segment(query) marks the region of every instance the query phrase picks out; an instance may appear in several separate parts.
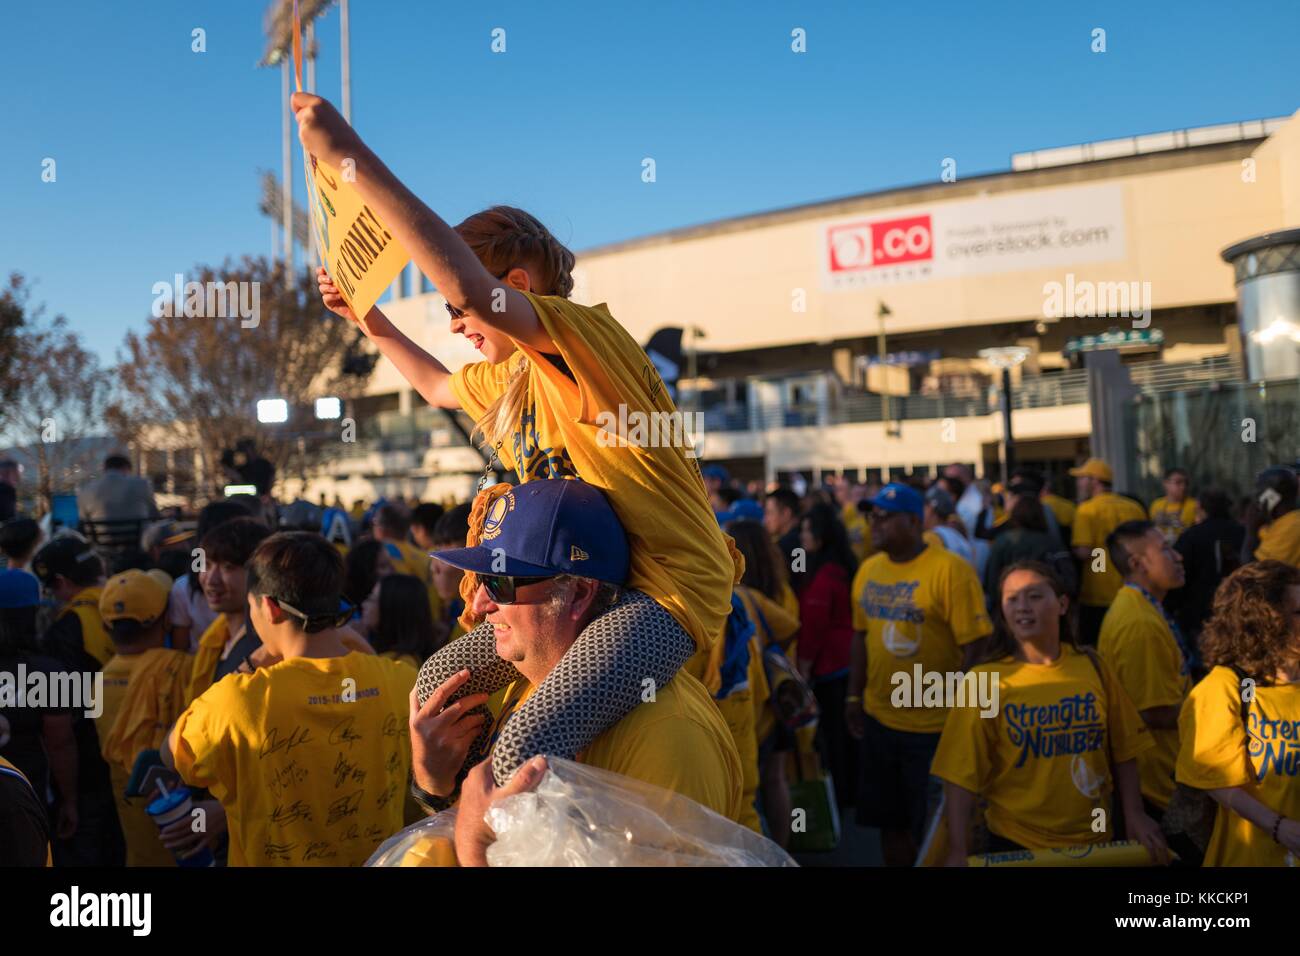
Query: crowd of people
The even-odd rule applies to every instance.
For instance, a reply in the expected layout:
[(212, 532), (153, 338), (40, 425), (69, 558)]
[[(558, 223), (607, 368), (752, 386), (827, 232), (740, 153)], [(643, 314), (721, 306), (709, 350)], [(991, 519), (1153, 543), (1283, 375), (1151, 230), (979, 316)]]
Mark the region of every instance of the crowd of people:
[[(1295, 864), (1300, 836), (1300, 513), (1294, 469), (1266, 469), (1242, 515), (1221, 491), (1192, 489), (1178, 468), (1150, 507), (1115, 491), (1111, 466), (1094, 458), (1071, 470), (1077, 503), (1052, 493), (1044, 474), (1022, 467), (993, 487), (959, 464), (875, 486), (839, 476), (824, 488), (734, 481), (718, 465), (701, 469), (691, 444), (604, 432), (595, 424), (613, 408), (619, 421), (675, 415), (672, 396), (653, 364), (606, 307), (572, 302), (574, 255), (528, 212), (498, 205), (451, 227), (413, 196), (324, 99), (299, 92), (291, 98), (303, 145), (325, 163), (356, 162), (356, 190), (446, 299), (451, 327), (484, 357), (452, 373), (375, 308), (357, 317), (324, 269), (317, 274), (323, 304), (357, 325), (430, 405), (467, 411), (490, 461), (473, 499), (449, 508), (384, 501), (359, 516), (301, 501), (276, 508), (265, 475), (252, 495), (209, 502), (189, 529), (168, 518), (116, 551), (18, 515), (0, 528), (0, 672), (93, 674), (104, 683), (99, 707), (23, 706), (0, 700), (3, 794), (0, 855), (54, 864), (359, 865), (407, 823), (457, 807), (453, 856), (462, 866), (487, 863), (494, 835), (484, 816), (491, 803), (536, 786), (551, 758), (573, 759), (677, 793), (794, 851), (833, 847), (841, 806), (878, 832), (885, 864), (964, 863), (973, 855), (1135, 840), (1150, 863)], [(489, 484), (496, 465), (513, 480)]]

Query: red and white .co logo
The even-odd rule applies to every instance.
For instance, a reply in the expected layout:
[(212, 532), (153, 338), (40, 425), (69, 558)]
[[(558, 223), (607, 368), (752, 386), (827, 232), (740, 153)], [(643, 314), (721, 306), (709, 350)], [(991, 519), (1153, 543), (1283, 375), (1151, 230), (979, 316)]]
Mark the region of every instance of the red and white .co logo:
[(832, 273), (863, 270), (877, 267), (933, 258), (931, 217), (926, 215), (870, 223), (851, 223), (833, 227), (828, 230), (830, 269)]

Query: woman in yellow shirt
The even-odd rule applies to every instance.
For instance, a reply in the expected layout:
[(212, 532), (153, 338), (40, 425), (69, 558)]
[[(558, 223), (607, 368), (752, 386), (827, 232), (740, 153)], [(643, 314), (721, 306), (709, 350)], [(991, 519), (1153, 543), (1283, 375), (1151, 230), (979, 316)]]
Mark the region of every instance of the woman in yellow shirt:
[(1260, 561), (1237, 570), (1221, 584), (1215, 596), (1212, 615), (1201, 637), (1202, 655), (1211, 670), (1184, 702), (1179, 722), (1181, 744), (1176, 767), (1177, 782), (1209, 793), (1219, 806), (1203, 866), (1300, 866), (1300, 569), (1277, 561)]
[(967, 684), (992, 690), (997, 713), (990, 717), (973, 698), (989, 695), (969, 693), (965, 705), (952, 706), (932, 765), (932, 774), (942, 779), (949, 842), (948, 865), (965, 866), (968, 860), (972, 817), (980, 796), (987, 802), (988, 852), (1053, 848), (1107, 842), (1113, 832), (1111, 790), (1118, 790), (1128, 837), (1141, 842), (1158, 862), (1167, 862), (1167, 846), (1158, 826), (1143, 810), (1135, 756), (1151, 745), (1150, 734), (1107, 663), (1075, 646), (1068, 624), (1069, 597), (1047, 566), (1026, 560), (1009, 566), (999, 582), (997, 622), (985, 662), (973, 668)]
[[(603, 730), (636, 707), (646, 677), (664, 685), (688, 661), (702, 670), (730, 615), (732, 587), (742, 571), (739, 555), (716, 523), (689, 436), (653, 362), (604, 307), (571, 303), (573, 256), (538, 220), (522, 210), (499, 206), (472, 216), (454, 229), (408, 191), (328, 102), (309, 94), (295, 93), (292, 102), (302, 142), (312, 155), (335, 167), (348, 160), (355, 170), (355, 188), (446, 299), (453, 333), (464, 335), (485, 358), (452, 373), (395, 327), (377, 308), (355, 317), (324, 269), (318, 273), (324, 305), (355, 322), (431, 405), (470, 412), (491, 454), (513, 469), (522, 483), (536, 478), (580, 478), (606, 493), (631, 542), (631, 563), (627, 586), (652, 596), (654, 603), (630, 599), (611, 610), (600, 640), (590, 628), (512, 719), (496, 745), (493, 767), (499, 785), (532, 755), (546, 753), (572, 758), (588, 742), (561, 732), (581, 722)], [(461, 693), (491, 692), (512, 678), (513, 668), (499, 666), (491, 627), (475, 628), (426, 663), (421, 696), (467, 665), (475, 675)], [(508, 505), (497, 496), (472, 532), (489, 542)], [(473, 595), (478, 578), (467, 574), (461, 594)], [(480, 622), (467, 610), (466, 627)]]

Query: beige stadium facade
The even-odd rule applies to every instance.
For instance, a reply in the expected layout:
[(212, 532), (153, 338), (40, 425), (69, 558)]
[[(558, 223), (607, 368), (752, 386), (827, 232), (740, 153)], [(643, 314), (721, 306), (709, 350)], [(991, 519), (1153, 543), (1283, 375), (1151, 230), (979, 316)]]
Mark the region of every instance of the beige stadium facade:
[[(1300, 224), (1300, 120), (1297, 116), (1177, 131), (1014, 155), (1008, 171), (877, 192), (699, 225), (579, 252), (574, 299), (605, 304), (641, 344), (666, 325), (686, 328), (696, 386), (678, 404), (703, 413), (700, 458), (726, 464), (736, 476), (769, 480), (799, 473), (813, 481), (835, 472), (871, 479), (965, 461), (982, 473), (996, 469), (1002, 432), (992, 368), (978, 355), (983, 348), (1019, 345), (1030, 353), (1015, 375), (1013, 425), (1018, 457), (1058, 473), (1089, 451), (1090, 414), (1085, 373), (1067, 353), (1067, 345), (1110, 331), (1143, 330), (1120, 348), (1139, 383), (1196, 383), (1240, 375), (1233, 272), (1219, 252), (1239, 239)], [(383, 419), (382, 433), (416, 435), (414, 442), (361, 441), (298, 493), (372, 499), (381, 494), (437, 499), (465, 497), (482, 467), (482, 458), (381, 359), (354, 416)], [(399, 294), (425, 285), (411, 266), (383, 308), (406, 332), (454, 369), (478, 354), (449, 330), (442, 299), (434, 293)]]

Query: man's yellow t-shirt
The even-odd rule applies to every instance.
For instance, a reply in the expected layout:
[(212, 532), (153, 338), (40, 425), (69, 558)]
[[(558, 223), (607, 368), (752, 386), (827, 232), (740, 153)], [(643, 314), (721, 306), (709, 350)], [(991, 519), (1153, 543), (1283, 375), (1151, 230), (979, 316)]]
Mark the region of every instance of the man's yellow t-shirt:
[[(1104, 617), (1098, 641), (1098, 651), (1117, 674), (1121, 684), (1139, 712), (1156, 707), (1181, 706), (1191, 686), (1188, 663), (1161, 612), (1137, 589), (1126, 586), (1121, 588)], [(1155, 746), (1137, 758), (1142, 794), (1162, 809), (1167, 806), (1174, 793), (1174, 770), (1179, 748), (1178, 730), (1174, 728), (1149, 728)]]
[[(714, 702), (702, 684), (687, 673), (681, 672), (656, 692), (654, 701), (643, 701), (617, 723), (603, 732), (577, 757), (578, 762), (632, 778), (685, 796), (734, 822), (744, 823), (743, 770), (733, 737)], [(503, 699), (496, 729), (531, 695), (533, 687), (521, 679), (510, 685)]]
[(841, 517), (847, 531), (850, 545), (860, 563), (874, 553), (871, 545), (870, 528), (870, 520), (854, 503), (843, 505)]
[(115, 647), (101, 616), (99, 609), (102, 586), (92, 586), (79, 591), (56, 615), (56, 620), (70, 613), (75, 614), (80, 621), (83, 647), (86, 653), (97, 660), (102, 667), (115, 653)]
[[(743, 571), (743, 558), (721, 530), (707, 498), (697, 458), (689, 445), (689, 433), (652, 361), (603, 305), (586, 307), (559, 297), (527, 294), (572, 379), (553, 360), (529, 347), (518, 346), (530, 361), (525, 414), (499, 452), (501, 460), (516, 471), (521, 481), (577, 476), (604, 491), (628, 535), (631, 553), (628, 587), (644, 591), (674, 616), (704, 653), (723, 633), (732, 591)], [(502, 364), (475, 363), (458, 370), (450, 381), (464, 410), (477, 420), (503, 392), (520, 359), (518, 353)]]
[(1169, 542), (1174, 543), (1181, 534), (1195, 523), (1197, 505), (1195, 499), (1187, 497), (1180, 503), (1175, 503), (1162, 496), (1155, 499), (1149, 508), (1149, 517)]
[[(1127, 521), (1147, 521), (1147, 515), (1141, 506), (1132, 500), (1111, 492), (1103, 492), (1078, 505), (1072, 532), (1072, 546), (1106, 550), (1106, 538), (1116, 527)], [(1082, 580), (1080, 594), (1080, 604), (1104, 607), (1109, 605), (1124, 582), (1121, 574), (1113, 568), (1110, 556), (1107, 552), (1103, 561), (1097, 561), (1091, 556), (1082, 562)], [(1100, 564), (1102, 571), (1093, 571), (1094, 563)]]
[(355, 651), (341, 658), (291, 658), (251, 674), (229, 674), (194, 700), (178, 721), (171, 741), (177, 771), (188, 784), (209, 788), (226, 810), (230, 836), (230, 866), (360, 866), (380, 843), (401, 828), (411, 758), (408, 724), (408, 696), (417, 676), (410, 665)]
[[(1273, 811), (1293, 820), (1300, 819), (1300, 683), (1277, 686), (1256, 685), (1243, 726), (1240, 680), (1229, 667), (1217, 666), (1192, 690), (1180, 714), (1181, 745), (1177, 763), (1177, 782), (1202, 790), (1240, 787)], [(1220, 805), (1203, 866), (1300, 866), (1300, 858), (1272, 839), (1270, 833)]]
[(1259, 543), (1255, 551), (1256, 560), (1277, 560), (1300, 568), (1300, 508), (1286, 513), (1269, 524), (1261, 527), (1259, 531)]
[(161, 844), (156, 826), (144, 808), (160, 794), (151, 793), (129, 798), (124, 795), (137, 757), (141, 751), (159, 748), (171, 726), (184, 709), (190, 669), (190, 655), (184, 651), (167, 648), (154, 648), (138, 654), (115, 654), (103, 668), (102, 714), (95, 721), (103, 758), (108, 765), (119, 818), (126, 844), (128, 866), (175, 866), (174, 856)]
[(1076, 505), (1067, 499), (1051, 493), (1041, 495), (1040, 502), (1051, 510), (1056, 519), (1058, 525), (1062, 528), (1072, 527), (1076, 513)]
[[(1058, 659), (1050, 664), (1030, 664), (1009, 657), (971, 669), (977, 682), (983, 672), (997, 677), (999, 710), (995, 718), (983, 718), (977, 706), (954, 707), (950, 712), (930, 771), (936, 776), (986, 799), (988, 830), (1028, 848), (1038, 849), (1107, 842), (1111, 837), (1109, 797), (1113, 788), (1111, 761), (1121, 763), (1135, 758), (1151, 746), (1150, 733), (1105, 660), (1095, 665), (1070, 645), (1062, 645)], [(1094, 809), (1106, 809), (1106, 832), (1093, 832)]]
[(891, 699), (897, 685), (893, 675), (903, 673), (911, 680), (919, 663), (923, 673), (960, 671), (962, 660), (961, 647), (993, 632), (979, 582), (969, 563), (941, 547), (929, 545), (914, 560), (896, 564), (883, 551), (868, 559), (859, 569), (852, 584), (854, 629), (865, 632), (867, 655), (867, 682), (863, 703), (866, 713), (889, 728), (902, 731), (938, 734), (944, 728), (946, 709), (937, 707), (894, 706)]

